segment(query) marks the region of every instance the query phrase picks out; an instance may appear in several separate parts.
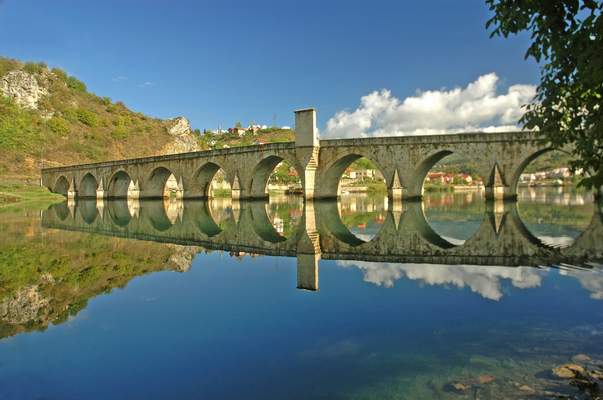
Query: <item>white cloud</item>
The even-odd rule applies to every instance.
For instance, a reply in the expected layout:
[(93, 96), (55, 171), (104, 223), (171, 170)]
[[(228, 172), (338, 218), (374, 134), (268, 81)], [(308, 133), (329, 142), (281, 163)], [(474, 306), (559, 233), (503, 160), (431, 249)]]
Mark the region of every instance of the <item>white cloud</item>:
[(150, 81), (146, 81), (144, 82), (142, 84), (138, 85), (140, 88), (149, 88), (155, 85), (154, 84), (154, 83)]
[(537, 88), (532, 85), (511, 85), (505, 94), (497, 94), (496, 90), (499, 79), (495, 72), (481, 76), (475, 81), (462, 88), (420, 91), (414, 96), (401, 100), (395, 97), (386, 89), (375, 91), (361, 98), (359, 107), (353, 111), (339, 111), (328, 121), (324, 138), (364, 137), (369, 136), (396, 136), (453, 133), (472, 131), (492, 132), (518, 129), (517, 123), (523, 112), (522, 106), (532, 100)]
[(115, 77), (112, 79), (114, 83), (115, 82), (121, 82), (126, 81), (129, 79), (125, 76), (120, 76), (122, 75)]
[(524, 289), (537, 287), (541, 285), (543, 277), (549, 270), (526, 267), (470, 266), (466, 265), (406, 264), (353, 261), (337, 261), (337, 265), (345, 267), (357, 267), (364, 273), (364, 281), (380, 286), (392, 287), (396, 280), (403, 278), (419, 281), (428, 285), (451, 285), (460, 288), (468, 287), (472, 291), (487, 299), (498, 301), (503, 297), (502, 280), (509, 280), (514, 287)]
[(583, 288), (590, 292), (590, 298), (594, 300), (603, 300), (603, 275), (599, 270), (589, 271), (572, 270), (570, 271), (561, 271), (559, 274), (572, 277), (578, 280)]

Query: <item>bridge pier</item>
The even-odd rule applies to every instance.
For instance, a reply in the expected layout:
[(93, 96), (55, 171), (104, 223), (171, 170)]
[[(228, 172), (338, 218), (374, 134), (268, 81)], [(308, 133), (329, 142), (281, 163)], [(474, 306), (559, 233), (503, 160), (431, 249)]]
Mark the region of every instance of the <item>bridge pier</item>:
[(402, 199), (403, 195), (403, 188), (400, 181), (397, 170), (395, 170), (391, 185), (388, 186), (388, 199), (390, 202), (394, 201), (398, 201)]
[(302, 167), (304, 176), (300, 177), (302, 181), (305, 199), (312, 199), (315, 197), (316, 183), (316, 172), (318, 167), (319, 147), (318, 131), (316, 125), (316, 110), (312, 108), (295, 110), (295, 146), (296, 156)]
[(501, 186), (489, 186), (485, 187), (485, 199), (488, 201), (497, 201), (501, 200), (508, 201), (517, 201), (517, 194), (516, 190), (514, 190), (507, 186), (499, 185)]
[(321, 252), (320, 239), (316, 222), (316, 214), (314, 206), (314, 202), (310, 199), (306, 199), (304, 203), (304, 211), (302, 225), (304, 229), (297, 242), (297, 288), (307, 290), (314, 291), (318, 291), (318, 263), (321, 257)]
[(318, 262), (321, 256), (317, 254), (297, 254), (297, 289), (313, 291), (318, 291), (319, 287), (319, 271)]

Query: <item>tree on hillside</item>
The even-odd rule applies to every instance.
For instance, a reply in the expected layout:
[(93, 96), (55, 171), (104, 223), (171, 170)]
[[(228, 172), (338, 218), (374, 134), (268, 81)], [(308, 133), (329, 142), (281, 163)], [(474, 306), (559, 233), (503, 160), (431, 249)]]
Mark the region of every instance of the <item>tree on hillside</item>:
[(555, 149), (570, 144), (574, 146), (576, 159), (571, 162), (573, 170), (582, 169), (587, 175), (580, 183), (586, 187), (599, 189), (603, 184), (603, 23), (600, 17), (603, 10), (602, 0), (485, 0), (494, 15), (486, 24), (486, 28), (492, 29), (491, 36), (504, 36), (526, 32), (531, 34), (531, 43), (524, 57), (535, 59), (541, 66), (541, 78), (534, 101), (526, 107), (526, 112), (520, 122), (528, 129), (538, 128)]

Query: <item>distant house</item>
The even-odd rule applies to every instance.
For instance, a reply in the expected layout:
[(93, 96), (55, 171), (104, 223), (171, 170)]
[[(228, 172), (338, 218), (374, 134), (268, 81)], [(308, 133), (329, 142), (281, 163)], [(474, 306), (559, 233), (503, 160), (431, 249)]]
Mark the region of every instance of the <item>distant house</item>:
[(561, 168), (552, 169), (554, 170), (550, 171), (550, 176), (553, 178), (570, 178), (572, 174), (571, 173), (570, 169), (567, 167), (559, 167)]
[(466, 174), (460, 174), (458, 177), (459, 180), (463, 183), (469, 185), (471, 185), (473, 181), (473, 179), (470, 175)]
[(262, 125), (252, 124), (247, 128), (247, 132), (248, 131), (254, 132), (252, 133), (255, 134), (261, 129), (262, 129)]
[(454, 178), (454, 176), (450, 174), (443, 172), (429, 172), (426, 178), (426, 182), (433, 183), (448, 184), (452, 182)]
[(368, 169), (364, 170), (361, 170), (349, 171), (348, 176), (352, 179), (373, 178), (375, 177), (375, 173), (376, 171), (372, 169)]
[(534, 174), (528, 173), (524, 173), (520, 175), (520, 181), (524, 183), (528, 183), (532, 182), (536, 180), (536, 176)]
[(246, 133), (246, 129), (241, 127), (234, 127), (228, 129), (228, 132), (232, 134), (236, 134), (240, 136), (242, 136)]

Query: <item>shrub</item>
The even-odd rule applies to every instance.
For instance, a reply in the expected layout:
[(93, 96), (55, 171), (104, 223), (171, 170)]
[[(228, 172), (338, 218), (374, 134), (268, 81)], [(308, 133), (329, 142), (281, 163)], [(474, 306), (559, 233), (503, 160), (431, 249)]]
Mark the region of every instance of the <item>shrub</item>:
[(111, 132), (111, 136), (116, 139), (124, 139), (128, 137), (128, 132), (125, 127), (120, 127), (122, 126), (118, 127)]
[(0, 57), (0, 76), (2, 76), (8, 72), (14, 70), (18, 69), (20, 63), (15, 60)]
[(63, 111), (63, 117), (67, 120), (71, 122), (77, 122), (78, 120), (78, 111), (72, 108), (68, 108)]
[(50, 129), (55, 133), (61, 135), (66, 135), (70, 130), (69, 123), (63, 118), (55, 116), (53, 116), (47, 123)]
[(52, 74), (53, 74), (61, 80), (66, 83), (68, 79), (68, 76), (66, 72), (61, 69), (57, 68), (54, 68), (51, 70)]
[(28, 62), (23, 66), (23, 70), (31, 74), (39, 74), (46, 70), (47, 69), (47, 65), (46, 64), (42, 62), (38, 63)]
[(87, 110), (83, 108), (79, 108), (76, 110), (78, 122), (79, 121), (88, 126), (93, 127), (98, 126), (99, 122), (99, 120), (98, 116), (94, 112)]
[(66, 81), (67, 85), (69, 88), (79, 92), (86, 92), (86, 85), (73, 76), (69, 76)]

